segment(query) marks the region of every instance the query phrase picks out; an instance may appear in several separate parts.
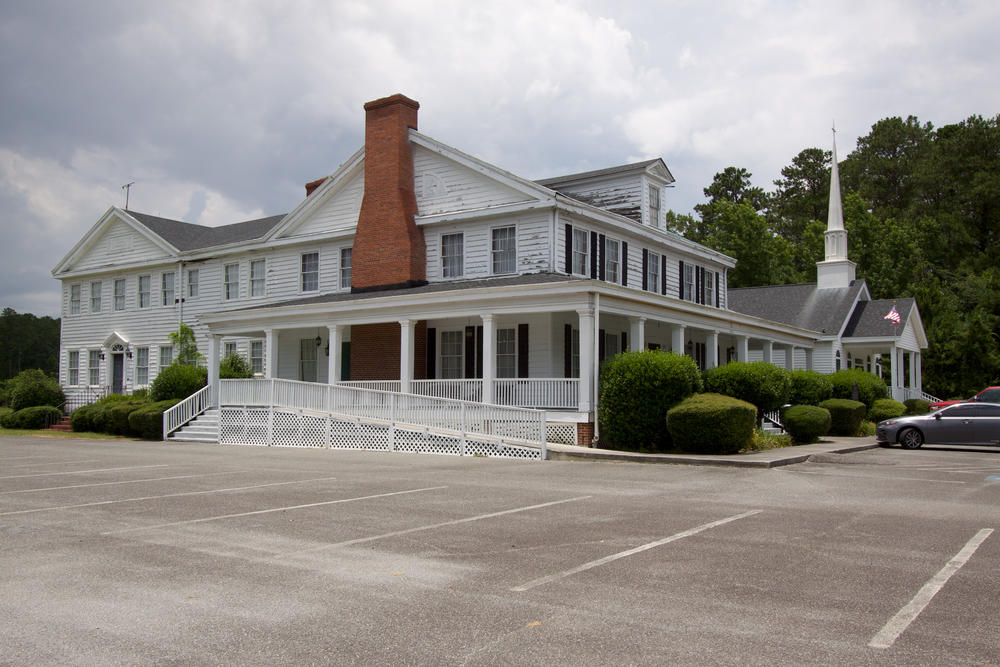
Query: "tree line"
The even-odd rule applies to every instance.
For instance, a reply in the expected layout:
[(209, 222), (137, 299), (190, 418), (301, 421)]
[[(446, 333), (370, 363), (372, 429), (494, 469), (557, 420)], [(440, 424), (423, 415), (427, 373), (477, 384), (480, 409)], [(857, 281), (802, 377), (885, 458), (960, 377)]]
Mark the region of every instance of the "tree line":
[(39, 369), (52, 376), (57, 375), (60, 335), (60, 320), (46, 316), (40, 317), (27, 313), (17, 313), (14, 309), (7, 307), (0, 314), (0, 380), (10, 379), (18, 375), (22, 370)]

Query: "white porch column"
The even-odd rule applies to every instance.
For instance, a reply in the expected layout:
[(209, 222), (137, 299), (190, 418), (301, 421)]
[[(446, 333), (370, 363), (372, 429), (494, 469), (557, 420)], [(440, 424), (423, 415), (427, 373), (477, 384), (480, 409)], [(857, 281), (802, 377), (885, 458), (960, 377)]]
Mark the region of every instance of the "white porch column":
[(769, 340), (764, 340), (762, 345), (763, 357), (763, 361), (769, 363), (773, 363), (773, 342)]
[(496, 373), (496, 357), (495, 348), (496, 338), (495, 319), (493, 313), (482, 313), (481, 317), (483, 324), (483, 367), (482, 390), (482, 402), (491, 404), (495, 402), (494, 390)]
[(592, 395), (594, 380), (594, 347), (595, 341), (594, 330), (595, 322), (594, 309), (590, 308), (576, 310), (579, 316), (579, 365), (580, 371), (578, 395), (579, 403), (578, 408), (579, 412), (589, 412), (592, 408)]
[(785, 368), (789, 370), (794, 370), (794, 364), (795, 346), (791, 345), (787, 345), (785, 351)]
[(901, 354), (894, 343), (891, 349), (891, 365), (890, 394), (893, 399), (897, 398), (897, 387), (899, 387), (899, 379), (901, 376)]
[(736, 336), (736, 357), (738, 362), (747, 362), (749, 354), (749, 336)]
[(911, 383), (916, 390), (922, 393), (922, 358), (921, 353), (918, 349), (914, 354), (915, 358), (915, 376), (911, 374), (911, 378), (915, 377), (915, 381)]
[(686, 325), (674, 325), (671, 334), (671, 351), (672, 351), (678, 354), (685, 354), (685, 333)]
[(221, 337), (214, 334), (209, 335), (208, 374), (208, 385), (213, 388), (211, 391), (213, 405), (218, 406), (219, 390), (219, 379), (220, 345)]
[(404, 393), (411, 393), (411, 384), (413, 377), (413, 362), (415, 345), (413, 321), (408, 319), (399, 320), (400, 328), (400, 391)]
[(805, 370), (814, 370), (813, 352), (813, 348), (804, 348), (805, 356)]
[(706, 336), (706, 369), (714, 368), (718, 366), (718, 344), (719, 332), (715, 330), (710, 330)]
[(630, 324), (629, 347), (629, 351), (642, 351), (645, 347), (645, 326), (646, 318), (642, 317), (629, 317)]
[(916, 387), (916, 354), (911, 351), (908, 356), (909, 356), (909, 384), (907, 385), (910, 390)]
[(272, 328), (265, 329), (264, 354), (265, 359), (264, 370), (264, 377), (269, 379), (277, 376), (277, 334)]
[(328, 325), (328, 347), (329, 351), (328, 360), (328, 384), (335, 384), (340, 381), (341, 359), (341, 346), (343, 329), (343, 325)]

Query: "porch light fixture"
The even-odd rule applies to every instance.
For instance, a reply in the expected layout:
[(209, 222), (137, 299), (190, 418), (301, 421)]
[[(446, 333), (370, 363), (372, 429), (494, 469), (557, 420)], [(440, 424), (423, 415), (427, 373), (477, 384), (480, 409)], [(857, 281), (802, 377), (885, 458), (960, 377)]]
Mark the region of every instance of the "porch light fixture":
[(316, 347), (320, 347), (322, 344), (322, 338), (319, 336), (318, 335), (315, 339), (315, 343)]
[(326, 345), (324, 350), (325, 354), (325, 356), (329, 357), (330, 351), (330, 349), (329, 340)]
[(130, 359), (133, 358), (133, 352), (131, 347), (127, 347), (126, 350), (126, 357)]

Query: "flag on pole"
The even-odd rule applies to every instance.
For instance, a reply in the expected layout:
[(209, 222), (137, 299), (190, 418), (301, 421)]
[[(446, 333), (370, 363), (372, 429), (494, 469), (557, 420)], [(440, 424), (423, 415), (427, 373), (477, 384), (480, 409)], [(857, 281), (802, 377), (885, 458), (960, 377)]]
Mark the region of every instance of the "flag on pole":
[(901, 316), (897, 310), (895, 305), (893, 305), (890, 311), (885, 315), (883, 319), (889, 320), (898, 326), (901, 322)]

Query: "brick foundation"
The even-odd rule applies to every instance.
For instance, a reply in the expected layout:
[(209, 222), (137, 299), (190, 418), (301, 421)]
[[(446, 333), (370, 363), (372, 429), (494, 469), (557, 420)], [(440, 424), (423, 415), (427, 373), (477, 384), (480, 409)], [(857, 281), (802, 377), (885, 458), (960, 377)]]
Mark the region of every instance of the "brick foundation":
[(594, 423), (586, 422), (588, 423), (577, 423), (577, 445), (587, 447), (592, 447), (592, 442), (594, 435)]
[[(399, 380), (401, 354), (400, 345), (400, 326), (398, 322), (387, 322), (383, 323), (351, 325), (350, 370), (351, 380)], [(414, 379), (424, 379), (426, 375), (426, 348), (427, 330), (426, 321), (419, 321), (414, 327)]]

